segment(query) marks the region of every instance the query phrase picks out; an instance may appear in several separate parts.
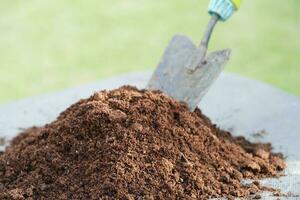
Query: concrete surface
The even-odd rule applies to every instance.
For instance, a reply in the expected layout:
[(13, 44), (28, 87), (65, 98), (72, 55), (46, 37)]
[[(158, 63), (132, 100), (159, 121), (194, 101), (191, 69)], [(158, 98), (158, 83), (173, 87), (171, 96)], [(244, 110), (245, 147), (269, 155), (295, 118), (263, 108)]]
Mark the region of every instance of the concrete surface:
[[(274, 147), (274, 151), (281, 151), (287, 158), (288, 167), (285, 172), (286, 176), (276, 179), (267, 179), (262, 181), (263, 184), (279, 188), (284, 192), (290, 192), (295, 195), (300, 195), (300, 98), (287, 93), (262, 83), (244, 78), (237, 75), (223, 73), (202, 101), (200, 107), (204, 113), (210, 117), (212, 121), (222, 128), (230, 131), (237, 135), (243, 135), (252, 141), (271, 142)], [(18, 133), (22, 129), (35, 125), (40, 126), (55, 119), (58, 114), (71, 104), (81, 98), (87, 97), (95, 91), (105, 89), (111, 89), (126, 84), (134, 85), (140, 88), (144, 87), (150, 76), (149, 72), (143, 73), (134, 73), (115, 77), (79, 87), (70, 89), (64, 91), (37, 96), (6, 104), (0, 105), (0, 137), (5, 137), (10, 139)], [(278, 197), (268, 197), (267, 193), (264, 199), (277, 199)], [(261, 137), (254, 134), (258, 132), (264, 132)], [(294, 196), (287, 199), (300, 199), (300, 198)]]

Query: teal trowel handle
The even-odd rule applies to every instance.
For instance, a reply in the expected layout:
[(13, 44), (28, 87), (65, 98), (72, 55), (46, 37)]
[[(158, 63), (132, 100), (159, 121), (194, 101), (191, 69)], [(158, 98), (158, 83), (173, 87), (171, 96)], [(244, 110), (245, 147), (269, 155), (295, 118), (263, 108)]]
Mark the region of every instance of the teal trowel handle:
[(219, 16), (220, 20), (225, 21), (229, 19), (233, 14), (235, 11), (239, 9), (241, 4), (241, 0), (210, 0), (210, 2), (208, 8), (208, 12), (212, 15), (216, 14)]
[(241, 0), (211, 0), (209, 4), (209, 6), (208, 10), (212, 17), (211, 18), (208, 24), (202, 40), (200, 44), (201, 62), (205, 62), (205, 58), (207, 51), (209, 41), (215, 26), (217, 23), (219, 19), (223, 21), (225, 21), (231, 17), (234, 12), (234, 11), (238, 10), (240, 6)]

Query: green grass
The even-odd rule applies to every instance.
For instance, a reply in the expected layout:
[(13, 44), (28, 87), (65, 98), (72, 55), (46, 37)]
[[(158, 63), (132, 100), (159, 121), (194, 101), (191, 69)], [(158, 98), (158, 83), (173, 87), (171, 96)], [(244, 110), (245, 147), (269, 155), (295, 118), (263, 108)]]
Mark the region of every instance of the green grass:
[[(0, 102), (11, 100), (90, 82), (116, 74), (128, 72), (154, 69), (160, 58), (168, 42), (174, 33), (183, 33), (192, 37), (195, 42), (199, 42), (204, 28), (209, 18), (206, 12), (207, 1), (195, 0), (166, 0), (162, 1), (152, 0), (91, 0), (87, 1), (77, 0), (1, 0), (0, 6)], [(234, 72), (270, 83), (300, 96), (300, 0), (245, 0), (241, 10), (227, 23), (219, 25), (213, 36), (211, 44), (211, 50), (229, 47), (233, 49), (233, 56), (226, 71)]]

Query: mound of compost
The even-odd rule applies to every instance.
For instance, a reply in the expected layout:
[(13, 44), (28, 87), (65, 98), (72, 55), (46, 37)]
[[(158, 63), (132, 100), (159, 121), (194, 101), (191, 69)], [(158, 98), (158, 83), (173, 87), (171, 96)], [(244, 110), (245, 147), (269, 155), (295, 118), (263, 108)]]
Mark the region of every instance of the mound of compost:
[(219, 129), (206, 117), (198, 109), (194, 112), (190, 112), (185, 104), (176, 101), (157, 91), (139, 90), (128, 85), (115, 90), (98, 92), (87, 99), (81, 100), (62, 112), (56, 120), (40, 128), (32, 128), (18, 135), (0, 156), (0, 199), (122, 199), (126, 200), (145, 199), (207, 199), (213, 197), (248, 197), (256, 194), (263, 189), (258, 183), (244, 184), (242, 179), (258, 179), (266, 177), (275, 177), (286, 167), (281, 154), (271, 153), (271, 144), (253, 144), (241, 137), (233, 137), (230, 133)]

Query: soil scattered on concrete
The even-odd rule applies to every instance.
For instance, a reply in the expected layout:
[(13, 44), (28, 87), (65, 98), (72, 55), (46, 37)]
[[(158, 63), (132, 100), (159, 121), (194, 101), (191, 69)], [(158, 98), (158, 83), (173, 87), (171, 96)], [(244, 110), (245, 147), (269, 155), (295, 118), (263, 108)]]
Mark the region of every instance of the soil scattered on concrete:
[(258, 132), (252, 134), (252, 137), (257, 138), (262, 138), (270, 134), (265, 130), (262, 130)]
[(0, 146), (4, 146), (6, 141), (4, 137), (0, 137)]
[(60, 114), (57, 120), (40, 128), (35, 127), (25, 131), (12, 140), (11, 144), (0, 156), (0, 199), (126, 199), (130, 200), (139, 199), (207, 199), (211, 197), (225, 197), (229, 198), (250, 196), (257, 197), (262, 188), (258, 182), (246, 185), (242, 183), (244, 179), (258, 179), (266, 177), (275, 177), (286, 167), (281, 154), (271, 153), (271, 144), (253, 144), (241, 137), (234, 137), (229, 133), (219, 129), (206, 117), (198, 109), (191, 113), (183, 103), (179, 103), (159, 92), (152, 92), (125, 86), (115, 90), (98, 92), (87, 99), (79, 101)]

